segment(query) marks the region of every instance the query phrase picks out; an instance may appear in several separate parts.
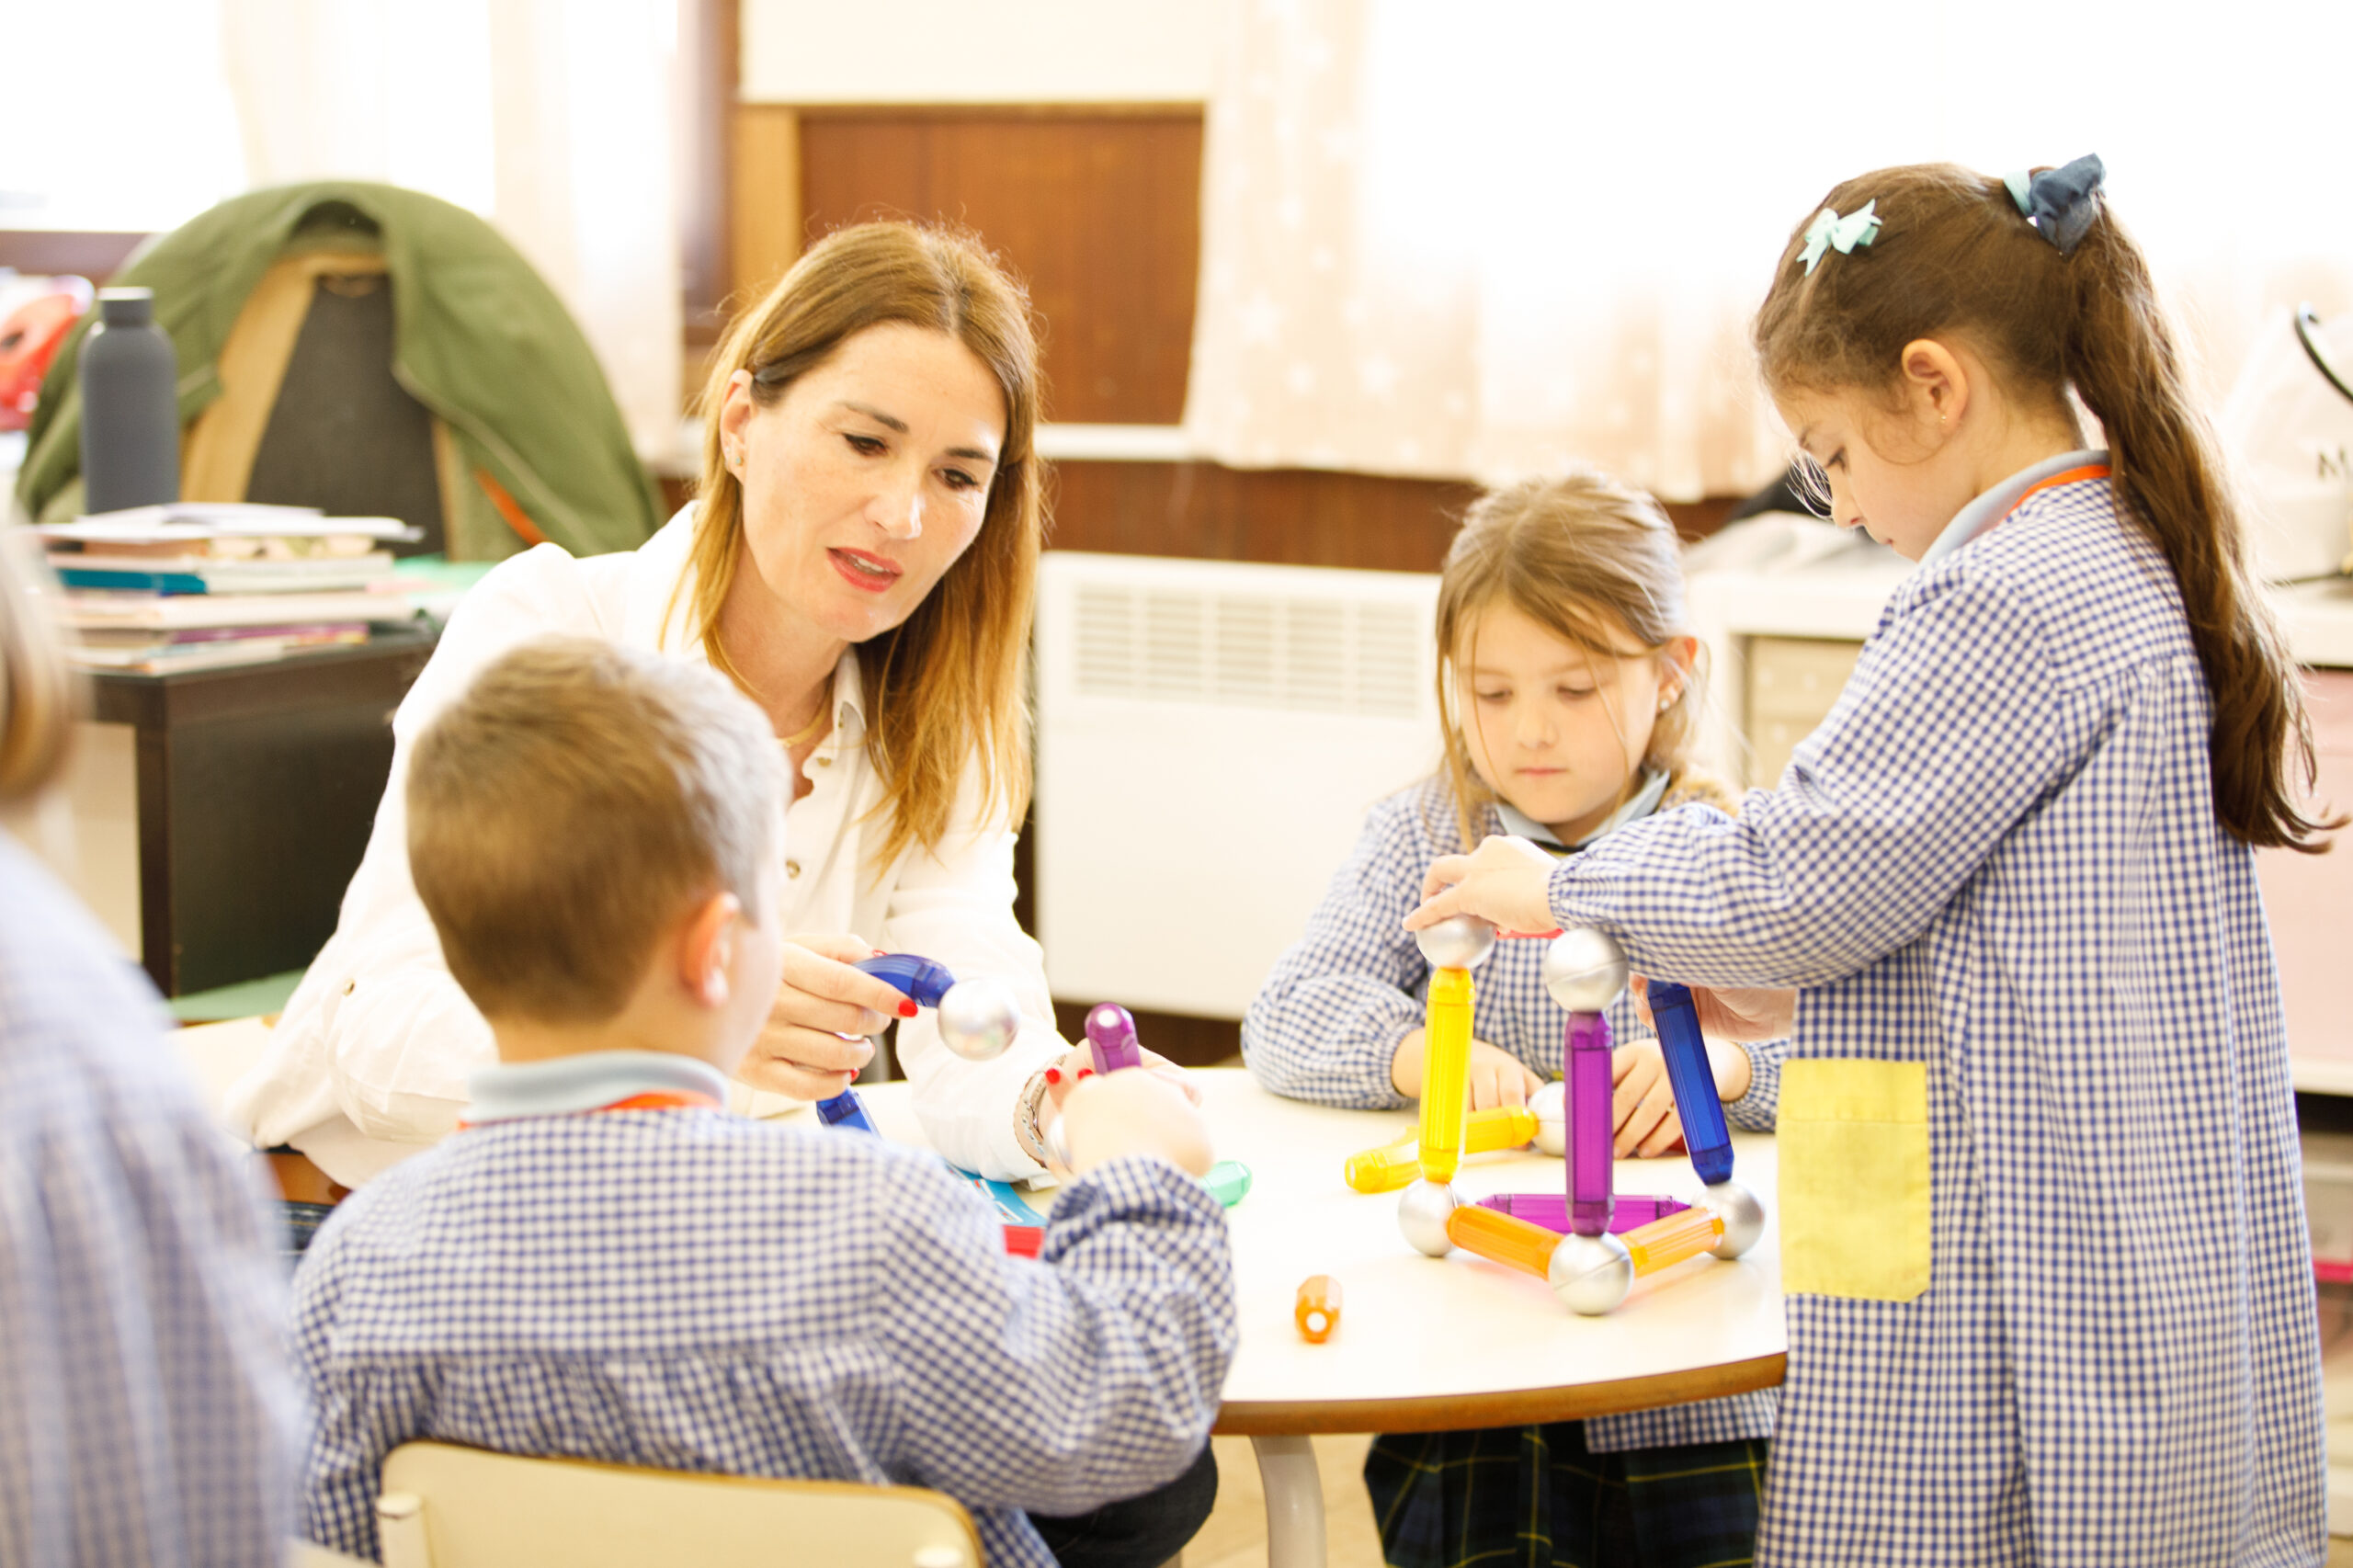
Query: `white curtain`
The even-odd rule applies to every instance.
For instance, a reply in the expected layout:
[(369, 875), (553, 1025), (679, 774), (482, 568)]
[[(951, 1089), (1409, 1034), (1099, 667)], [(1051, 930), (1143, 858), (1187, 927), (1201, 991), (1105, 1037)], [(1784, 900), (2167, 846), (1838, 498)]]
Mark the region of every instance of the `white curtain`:
[(679, 248), (674, 212), (676, 0), (222, 0), (225, 57), (254, 187), (332, 176), (382, 180), (435, 194), (487, 217), (534, 265), (573, 312), (597, 354), (641, 454), (665, 455), (676, 445), (680, 403)]
[(2200, 347), (2217, 403), (2255, 335), (2304, 299), (2327, 314), (2353, 308), (2353, 196), (2347, 195), (2345, 66), (2353, 61), (2353, 6), (2255, 0), (2172, 21), (2162, 8), (2012, 0), (1602, 6), (1539, 0), (1230, 0), (1204, 153), (1202, 273), (1186, 424), (1196, 449), (1230, 465), (1323, 467), (1492, 481), (1574, 462), (1596, 464), (1675, 500), (1754, 489), (1783, 466), (1788, 440), (1757, 391), (1745, 332), (1786, 237), (1837, 180), (1884, 165), (1947, 158), (1995, 173), (2100, 153), (2115, 209), (2138, 235)]

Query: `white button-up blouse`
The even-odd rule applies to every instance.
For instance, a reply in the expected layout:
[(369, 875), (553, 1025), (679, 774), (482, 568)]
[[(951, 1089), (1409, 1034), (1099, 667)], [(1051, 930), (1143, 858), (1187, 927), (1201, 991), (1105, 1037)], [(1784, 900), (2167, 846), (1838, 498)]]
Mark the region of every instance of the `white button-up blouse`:
[[(426, 725), (501, 653), (536, 635), (580, 634), (700, 661), (703, 651), (685, 631), (695, 509), (690, 504), (640, 550), (578, 560), (547, 544), (500, 563), (467, 595), (393, 721), (396, 751), (366, 855), (346, 894), (338, 926), (288, 1006), (267, 1058), (231, 1091), (230, 1114), (257, 1146), (294, 1145), (336, 1180), (353, 1186), (449, 1134), (465, 1108), (469, 1074), (495, 1060), (490, 1029), (449, 974), (406, 867), (404, 793), (408, 750)], [(1011, 1180), (1040, 1172), (1016, 1132), (1016, 1110), (1031, 1076), (1066, 1048), (1055, 1033), (1040, 950), (1012, 916), (1014, 826), (1000, 811), (983, 818), (974, 789), (935, 848), (911, 847), (885, 868), (870, 865), (870, 847), (887, 828), (872, 815), (885, 790), (865, 756), (863, 699), (854, 651), (838, 665), (834, 729), (810, 759), (811, 793), (788, 806), (782, 846), (784, 929), (853, 933), (880, 948), (931, 957), (959, 974), (994, 974), (1013, 987), (1026, 1014), (1019, 1039), (997, 1060), (972, 1063), (946, 1051), (930, 1013), (899, 1023), (896, 1051), (927, 1137), (955, 1165)], [(756, 1113), (786, 1103), (737, 1085), (733, 1108)]]

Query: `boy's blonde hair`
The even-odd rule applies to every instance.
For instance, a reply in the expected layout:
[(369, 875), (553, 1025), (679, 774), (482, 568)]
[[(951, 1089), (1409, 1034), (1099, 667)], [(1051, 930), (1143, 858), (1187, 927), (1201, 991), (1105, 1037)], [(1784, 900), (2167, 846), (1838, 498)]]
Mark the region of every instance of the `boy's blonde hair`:
[[(1580, 472), (1529, 481), (1483, 494), (1469, 509), (1444, 562), (1437, 610), (1438, 684), (1445, 747), (1445, 766), (1465, 847), (1478, 842), (1495, 795), (1476, 777), (1462, 728), (1456, 690), (1458, 662), (1467, 653), (1479, 615), (1496, 603), (1507, 603), (1567, 643), (1606, 659), (1623, 657), (1627, 637), (1654, 655), (1688, 631), (1678, 541), (1669, 520), (1650, 495), (1597, 473)], [(1704, 665), (1695, 661), (1668, 708), (1656, 716), (1644, 765), (1676, 775), (1686, 768), (1704, 690)]]
[(786, 778), (779, 745), (759, 710), (710, 668), (588, 639), (548, 638), (527, 642), (494, 660), (415, 743), (406, 780), (407, 846), (413, 881), (437, 929), (449, 971), (483, 1015), (563, 1023), (607, 1019), (626, 1005), (657, 938), (701, 899), (732, 892), (756, 920), (764, 877), (770, 875)]

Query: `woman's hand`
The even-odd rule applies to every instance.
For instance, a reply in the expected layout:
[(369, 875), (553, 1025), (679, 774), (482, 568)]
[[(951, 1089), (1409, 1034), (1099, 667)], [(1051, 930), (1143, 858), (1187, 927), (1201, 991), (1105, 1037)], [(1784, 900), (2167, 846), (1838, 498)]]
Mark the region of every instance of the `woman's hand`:
[(1536, 933), (1552, 930), (1557, 924), (1550, 911), (1547, 888), (1555, 861), (1547, 852), (1524, 838), (1497, 835), (1486, 838), (1472, 855), (1444, 857), (1433, 862), (1424, 879), (1423, 901), (1403, 922), (1408, 931), (1417, 931), (1457, 915), (1468, 914), (1491, 922), (1501, 931)]
[[(1612, 1157), (1652, 1157), (1670, 1153), (1683, 1133), (1658, 1040), (1646, 1039), (1620, 1047), (1613, 1052), (1613, 1122), (1616, 1132)], [(1747, 1052), (1738, 1045), (1716, 1040), (1705, 1040), (1711, 1073), (1720, 1100), (1729, 1103), (1745, 1096), (1753, 1072)]]
[(1147, 1153), (1166, 1157), (1197, 1177), (1206, 1175), (1214, 1159), (1211, 1140), (1197, 1101), (1175, 1091), (1186, 1086), (1158, 1072), (1126, 1071), (1091, 1076), (1082, 1085), (1066, 1080), (1061, 1086), (1071, 1096), (1064, 1132), (1072, 1160), (1070, 1167), (1054, 1166), (1057, 1175), (1084, 1174), (1108, 1160), (1130, 1154)]
[[(1514, 1056), (1486, 1042), (1474, 1040), (1471, 1045), (1466, 1109), (1475, 1111), (1501, 1106), (1522, 1106), (1542, 1081)], [(1396, 1092), (1410, 1099), (1420, 1099), (1425, 1082), (1427, 1030), (1416, 1028), (1402, 1040), (1392, 1059), (1392, 1080)]]
[(825, 1099), (842, 1093), (874, 1053), (872, 1040), (893, 1017), (913, 1017), (916, 1006), (888, 983), (851, 967), (878, 952), (870, 944), (847, 934), (811, 934), (786, 937), (781, 984), (766, 1026), (737, 1070), (737, 1076), (751, 1086), (803, 1100)]
[[(1750, 1041), (1781, 1039), (1794, 1030), (1797, 993), (1793, 988), (1710, 988), (1693, 985), (1688, 988), (1702, 1034), (1724, 1040)], [(1631, 987), (1637, 1010), (1644, 1022), (1655, 1029), (1647, 999), (1647, 978), (1638, 975), (1632, 977)]]

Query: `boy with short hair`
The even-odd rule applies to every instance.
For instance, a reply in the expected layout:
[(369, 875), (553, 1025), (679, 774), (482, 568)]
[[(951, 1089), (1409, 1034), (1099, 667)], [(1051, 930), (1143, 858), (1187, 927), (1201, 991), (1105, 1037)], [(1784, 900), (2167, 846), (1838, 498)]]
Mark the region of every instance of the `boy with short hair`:
[(934, 1156), (850, 1131), (779, 1128), (724, 1115), (724, 1081), (767, 1018), (781, 963), (775, 889), (786, 780), (780, 750), (756, 710), (708, 668), (592, 642), (550, 639), (520, 647), (490, 667), (417, 744), (406, 786), (410, 866), (453, 973), (494, 1028), (501, 1062), (476, 1075), (467, 1125), (347, 1199), (313, 1244), (296, 1280), (295, 1352), (313, 1405), (304, 1496), (307, 1534), (344, 1551), (375, 1554), (374, 1501), (383, 1455), (411, 1438), (686, 1470), (931, 1485), (971, 1508), (991, 1563), (1072, 1563), (1107, 1546), (1122, 1560), (1163, 1561), (1197, 1529), (1215, 1489), (1205, 1445), (1237, 1332), (1222, 1211), (1197, 1180), (1209, 1153), (1198, 1113), (1176, 1090), (1141, 1072), (1086, 1082), (1064, 1103), (1079, 1177), (1063, 1188), (1038, 1262), (1007, 1257), (994, 1210)]

